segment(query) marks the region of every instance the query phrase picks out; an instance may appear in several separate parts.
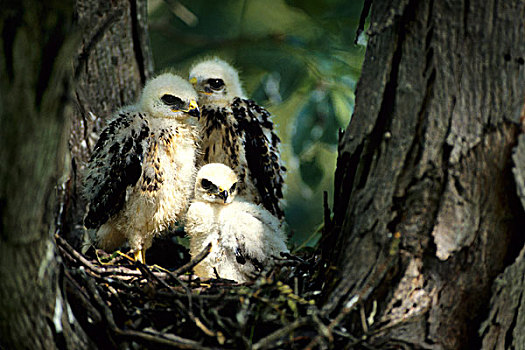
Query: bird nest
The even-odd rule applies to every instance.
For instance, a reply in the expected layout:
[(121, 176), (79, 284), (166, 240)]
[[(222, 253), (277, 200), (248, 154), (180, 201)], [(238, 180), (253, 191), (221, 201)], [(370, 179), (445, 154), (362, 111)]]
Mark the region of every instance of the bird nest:
[[(65, 285), (69, 303), (76, 318), (88, 336), (101, 348), (162, 348), (167, 347), (197, 349), (220, 348), (273, 349), (320, 348), (335, 347), (339, 344), (357, 344), (361, 341), (353, 337), (343, 328), (338, 325), (345, 313), (329, 318), (318, 309), (316, 299), (321, 294), (315, 287), (313, 276), (316, 269), (316, 256), (312, 254), (300, 257), (287, 254), (278, 259), (275, 268), (263, 271), (253, 283), (240, 284), (222, 279), (200, 280), (192, 274), (192, 268), (208, 254), (206, 249), (190, 262), (184, 247), (179, 246), (169, 254), (171, 262), (176, 260), (180, 267), (170, 266), (144, 265), (131, 259), (124, 253), (109, 255), (99, 250), (92, 249), (84, 255), (75, 249), (62, 237), (56, 236), (57, 247), (63, 260)], [(148, 250), (148, 259), (153, 255)], [(183, 260), (173, 259), (178, 256)]]

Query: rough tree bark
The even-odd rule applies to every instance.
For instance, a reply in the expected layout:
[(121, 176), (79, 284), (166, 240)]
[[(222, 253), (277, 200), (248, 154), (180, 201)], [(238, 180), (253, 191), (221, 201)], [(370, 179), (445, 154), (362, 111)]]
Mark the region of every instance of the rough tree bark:
[[(352, 322), (352, 317), (347, 318), (347, 325), (358, 332), (357, 324), (368, 330), (369, 342), (377, 346), (395, 345), (408, 348), (435, 348), (440, 349), (481, 348), (482, 335), (497, 331), (486, 324), (483, 333), (477, 333), (481, 323), (488, 314), (492, 283), (497, 275), (516, 258), (523, 244), (524, 211), (519, 202), (513, 177), (511, 156), (519, 131), (519, 118), (525, 91), (525, 3), (521, 0), (469, 0), (423, 1), (400, 0), (391, 2), (372, 2), (370, 36), (360, 82), (357, 87), (355, 111), (350, 124), (341, 138), (335, 183), (334, 216), (330, 229), (323, 241), (323, 258), (327, 269), (325, 311), (330, 313), (360, 311), (363, 316), (375, 316), (367, 322)], [(507, 327), (519, 331), (512, 313)], [(499, 293), (506, 287), (497, 282), (493, 291)], [(521, 294), (513, 307), (520, 308)]]
[(80, 177), (84, 164), (88, 159), (102, 127), (115, 110), (122, 106), (136, 102), (142, 87), (153, 71), (153, 64), (147, 31), (147, 2), (139, 0), (126, 1), (122, 0), (109, 2), (97, 0), (76, 0), (76, 11), (79, 30), (82, 34), (80, 48), (74, 58), (74, 75), (76, 83), (76, 95), (77, 109), (72, 121), (72, 130), (69, 142), (71, 153), (71, 170), (69, 179), (63, 188), (65, 208), (62, 214), (63, 231), (69, 241), (77, 248), (81, 245), (83, 226), (82, 222), (85, 212), (85, 202), (79, 191), (81, 183)]
[(71, 114), (70, 92), (71, 86), (69, 58), (74, 51), (74, 41), (70, 35), (73, 9), (73, 3), (52, 1), (44, 3), (36, 1), (13, 2), (3, 7), (0, 17), (1, 44), (0, 67), (0, 165), (0, 347), (13, 348), (51, 349), (72, 344), (84, 345), (82, 330), (74, 333), (68, 319), (68, 313), (59, 286), (59, 266), (55, 257), (55, 249), (51, 238), (55, 228), (54, 221), (56, 199), (54, 186), (63, 169), (63, 162), (67, 147), (68, 118)]
[[(522, 330), (525, 329), (525, 312), (522, 301), (525, 288), (525, 247), (523, 247), (518, 257), (513, 264), (506, 268), (504, 272), (498, 276), (493, 285), (490, 306), (490, 311), (488, 316), (482, 325), (479, 334), (482, 339), (482, 349), (520, 349), (525, 348), (525, 335)], [(519, 135), (518, 144), (514, 151), (513, 158), (515, 166), (513, 170), (519, 195), (523, 208), (525, 208), (525, 135)], [(525, 104), (521, 116), (522, 124), (525, 120)]]
[[(60, 266), (56, 257), (53, 235), (58, 231), (66, 233), (69, 239), (79, 244), (80, 223), (84, 213), (83, 201), (78, 194), (79, 171), (93, 144), (91, 133), (97, 134), (102, 122), (115, 108), (135, 101), (142, 85), (152, 71), (152, 64), (146, 32), (146, 1), (106, 1), (78, 0), (75, 5), (71, 2), (49, 1), (43, 3), (36, 1), (12, 2), (3, 7), (0, 18), (0, 87), (1, 91), (0, 118), (0, 281), (0, 348), (88, 348), (90, 344), (83, 331), (78, 327), (61, 292), (59, 276)], [(76, 9), (77, 29), (73, 34), (72, 26), (74, 6)], [(57, 186), (61, 176), (67, 180)], [(71, 102), (74, 98), (76, 102), (76, 113)]]

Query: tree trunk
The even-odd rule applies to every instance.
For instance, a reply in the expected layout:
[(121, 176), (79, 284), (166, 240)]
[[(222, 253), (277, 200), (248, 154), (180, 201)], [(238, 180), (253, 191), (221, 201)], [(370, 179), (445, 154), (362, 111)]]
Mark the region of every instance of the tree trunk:
[(43, 3), (35, 1), (25, 1), (8, 8), (3, 8), (0, 23), (2, 35), (0, 77), (1, 86), (0, 155), (0, 238), (0, 347), (11, 348), (51, 349), (71, 343), (83, 344), (81, 329), (78, 335), (71, 332), (71, 326), (68, 321), (68, 312), (59, 289), (58, 266), (52, 241), (56, 200), (54, 185), (62, 173), (64, 157), (67, 147), (68, 115), (72, 114), (69, 100), (71, 85), (68, 57), (75, 51), (70, 35), (73, 3)]
[[(78, 0), (76, 4), (77, 31), (72, 33), (73, 3), (25, 1), (4, 7), (0, 16), (0, 87), (1, 91), (0, 118), (0, 281), (0, 348), (88, 348), (91, 344), (77, 323), (61, 291), (59, 272), (53, 237), (56, 232), (73, 232), (67, 236), (78, 244), (84, 203), (78, 194), (79, 172), (93, 145), (91, 133), (97, 134), (101, 124), (98, 117), (106, 118), (118, 107), (135, 101), (143, 83), (152, 72), (152, 63), (146, 38), (146, 1), (88, 1)], [(77, 113), (73, 111), (71, 100), (76, 97)], [(67, 180), (55, 188), (61, 176)], [(82, 43), (75, 55), (79, 38)], [(76, 83), (76, 95), (72, 83), (73, 79)], [(70, 152), (67, 146), (69, 138)]]
[(138, 0), (126, 1), (120, 0), (111, 2), (96, 0), (77, 0), (76, 7), (79, 29), (81, 33), (81, 45), (74, 59), (74, 74), (76, 82), (76, 96), (77, 108), (72, 121), (72, 130), (69, 142), (71, 151), (71, 167), (69, 179), (65, 185), (63, 195), (65, 206), (62, 220), (64, 224), (63, 231), (70, 242), (76, 247), (80, 248), (83, 229), (83, 219), (87, 205), (80, 193), (82, 169), (90, 154), (106, 121), (119, 107), (136, 102), (143, 85), (153, 72), (153, 64), (147, 31), (147, 2)]
[(525, 91), (525, 72), (523, 59), (525, 52), (524, 2), (520, 0), (486, 2), (481, 0), (418, 1), (401, 0), (392, 2), (374, 2), (371, 18), (370, 36), (361, 79), (357, 87), (355, 111), (350, 124), (341, 138), (335, 182), (334, 217), (322, 244), (323, 260), (327, 269), (325, 312), (346, 314), (360, 306), (363, 322), (346, 324), (364, 324), (357, 331), (368, 333), (370, 344), (378, 346), (392, 345), (427, 348), (480, 348), (482, 339), (477, 335), (481, 322), (487, 314), (492, 282), (517, 255), (523, 244), (524, 217), (513, 180), (511, 156), (519, 131), (519, 118)]
[[(490, 305), (490, 311), (479, 332), (483, 342), (482, 349), (521, 349), (525, 348), (525, 335), (522, 330), (525, 329), (525, 311), (522, 306), (522, 300), (525, 289), (525, 248), (524, 246), (515, 262), (511, 265), (496, 279), (492, 289), (492, 295)], [(525, 208), (525, 135), (520, 135), (518, 143), (513, 155), (513, 159), (515, 164), (514, 173), (520, 199), (523, 207)], [(522, 111), (521, 120), (525, 122), (525, 105)]]

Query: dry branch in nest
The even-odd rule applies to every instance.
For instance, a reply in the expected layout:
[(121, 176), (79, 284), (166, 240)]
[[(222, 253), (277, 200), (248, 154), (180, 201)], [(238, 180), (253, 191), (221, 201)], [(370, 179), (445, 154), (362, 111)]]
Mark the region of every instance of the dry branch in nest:
[(338, 326), (340, 314), (330, 319), (316, 307), (316, 297), (320, 293), (313, 290), (312, 277), (316, 258), (312, 257), (305, 260), (289, 255), (279, 258), (275, 268), (264, 272), (254, 283), (241, 285), (229, 280), (217, 279), (202, 281), (191, 275), (192, 268), (208, 254), (206, 249), (196, 258), (176, 269), (169, 270), (155, 266), (146, 266), (127, 258), (124, 254), (115, 256), (97, 255), (89, 258), (76, 250), (57, 234), (56, 242), (64, 264), (64, 286), (69, 303), (76, 317), (86, 332), (100, 348), (176, 348), (199, 349), (217, 348), (254, 349), (275, 349), (332, 348), (338, 344), (356, 344), (360, 342)]

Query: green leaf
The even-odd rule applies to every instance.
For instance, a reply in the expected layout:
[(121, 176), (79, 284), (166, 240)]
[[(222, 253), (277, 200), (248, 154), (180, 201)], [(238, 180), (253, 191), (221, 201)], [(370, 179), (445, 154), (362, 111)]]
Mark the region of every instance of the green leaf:
[(292, 137), (292, 148), (294, 153), (299, 156), (305, 149), (315, 141), (315, 139), (312, 134), (312, 130), (316, 123), (316, 105), (314, 101), (310, 98), (306, 103), (300, 110), (295, 119), (293, 136)]
[(346, 127), (350, 121), (353, 110), (353, 105), (352, 100), (349, 99), (347, 95), (339, 91), (333, 91), (331, 94), (331, 98), (336, 118), (339, 126), (343, 128), (347, 128)]
[(315, 189), (319, 185), (322, 180), (324, 175), (324, 171), (317, 160), (315, 156), (308, 160), (301, 160), (300, 165), (300, 170), (301, 178), (305, 184), (309, 186), (311, 189)]
[[(255, 55), (253, 61), (250, 61), (252, 65), (264, 70), (266, 72), (252, 94), (252, 98), (262, 104), (265, 104), (267, 100), (274, 104), (287, 99), (303, 85), (305, 80), (309, 76), (304, 64), (296, 59), (292, 56), (287, 56), (284, 49), (268, 48), (262, 49), (255, 49), (250, 53)], [(247, 54), (243, 62), (251, 56)]]
[(298, 112), (294, 125), (294, 130), (292, 138), (292, 149), (297, 156), (301, 156), (302, 153), (317, 142), (321, 142), (330, 146), (336, 145), (338, 141), (338, 129), (345, 127), (348, 123), (352, 110), (351, 100), (342, 92), (338, 92), (335, 90), (330, 90), (331, 86), (327, 85), (317, 89), (311, 93), (308, 100)]

